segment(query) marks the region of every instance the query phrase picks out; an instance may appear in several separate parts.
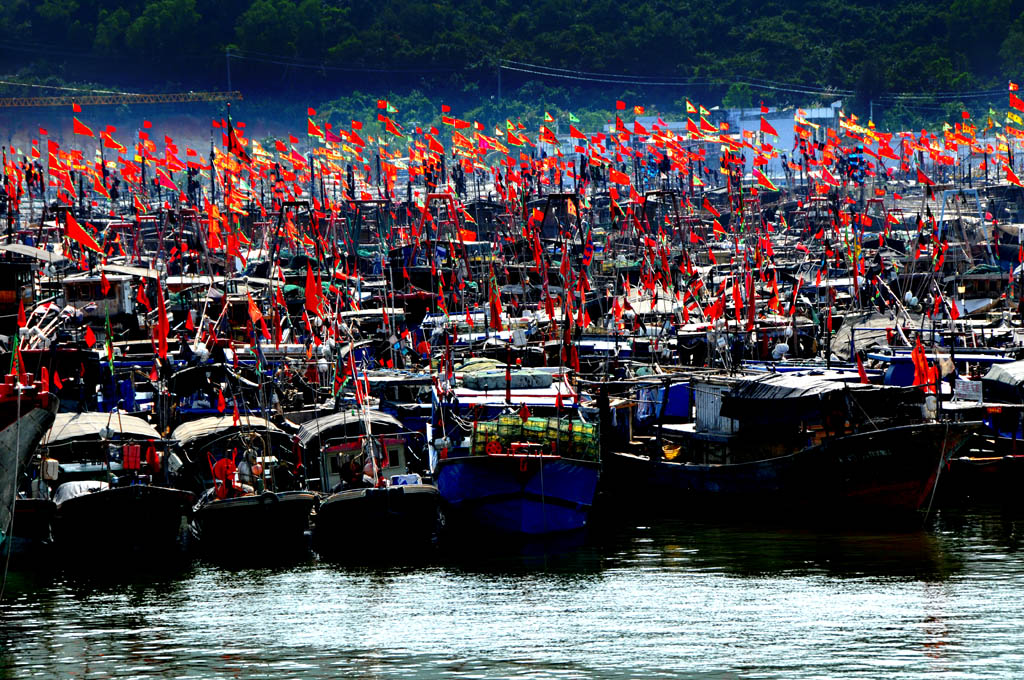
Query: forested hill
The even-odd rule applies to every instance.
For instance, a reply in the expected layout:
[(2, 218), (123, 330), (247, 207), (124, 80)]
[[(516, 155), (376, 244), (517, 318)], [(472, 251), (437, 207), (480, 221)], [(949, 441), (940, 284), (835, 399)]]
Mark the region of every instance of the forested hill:
[[(950, 92), (971, 103), (979, 91), (1005, 89), (1007, 79), (1024, 78), (1024, 0), (955, 0), (951, 3), (854, 0), (645, 0), (548, 1), (470, 0), (402, 1), (390, 0), (4, 0), (0, 5), (0, 59), (5, 80), (102, 84), (138, 90), (227, 89), (229, 64), (233, 87), (262, 96), (314, 93), (331, 99), (349, 90), (409, 92), (415, 89), (473, 100), (498, 95), (499, 59), (520, 62), (500, 71), (506, 94), (534, 79), (556, 94), (572, 95), (587, 109), (587, 97), (607, 99), (625, 93), (667, 106), (684, 94), (696, 97), (788, 103), (829, 96), (823, 88), (836, 88), (863, 107), (877, 99), (882, 110), (910, 116), (957, 106)], [(936, 99), (893, 100), (893, 93), (943, 93)], [(568, 70), (542, 74), (526, 63)], [(3, 95), (32, 93), (6, 85)], [(601, 74), (634, 76), (635, 81)]]

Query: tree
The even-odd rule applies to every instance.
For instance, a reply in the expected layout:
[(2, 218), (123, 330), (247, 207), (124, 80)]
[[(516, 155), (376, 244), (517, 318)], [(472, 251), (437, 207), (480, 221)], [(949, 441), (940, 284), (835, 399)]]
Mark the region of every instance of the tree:
[(728, 108), (751, 108), (753, 105), (753, 94), (749, 85), (735, 82), (730, 84), (728, 89), (722, 100), (723, 107)]

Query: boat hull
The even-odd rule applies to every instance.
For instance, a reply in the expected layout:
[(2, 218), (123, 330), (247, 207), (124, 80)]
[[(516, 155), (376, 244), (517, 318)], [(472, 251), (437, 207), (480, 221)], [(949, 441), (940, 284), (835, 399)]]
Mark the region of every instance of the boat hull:
[(268, 554), (304, 549), (308, 546), (307, 537), (311, 512), (316, 496), (311, 492), (300, 491), (268, 492), (262, 494), (199, 502), (194, 509), (190, 528), (201, 549), (208, 554), (233, 555), (260, 552)]
[[(313, 549), (323, 557), (334, 559), (359, 557), (369, 552), (380, 553), (413, 553), (429, 548), (436, 537), (439, 527), (440, 494), (436, 486), (422, 484), (416, 485), (353, 489), (332, 494), (321, 501), (315, 516), (313, 535)], [(373, 535), (380, 538), (370, 541), (363, 540), (363, 530), (371, 527)]]
[[(17, 419), (16, 404), (11, 404), (9, 398), (0, 403), (0, 422), (8, 423), (0, 433), (0, 552), (5, 552), (12, 528), (17, 476), (37, 449), (39, 443), (53, 421), (56, 408), (56, 400), (47, 395), (39, 395), (33, 401), (22, 405), (21, 418)], [(13, 533), (17, 534), (16, 527)]]
[(679, 506), (688, 500), (703, 503), (720, 501), (730, 508), (746, 512), (753, 507), (768, 513), (805, 512), (812, 516), (888, 517), (893, 519), (915, 517), (931, 503), (938, 477), (953, 454), (967, 442), (973, 426), (969, 424), (934, 424), (897, 427), (847, 436), (785, 456), (739, 464), (703, 465), (664, 461), (652, 463), (647, 457), (618, 453), (608, 455), (607, 476), (616, 481), (614, 490), (657, 499), (657, 503)]
[(97, 549), (108, 555), (138, 552), (143, 554), (178, 551), (184, 547), (184, 520), (195, 498), (190, 492), (164, 487), (144, 485), (130, 485), (110, 488), (74, 497), (57, 506), (52, 522), (54, 546), (62, 550), (91, 549), (81, 554)]
[(593, 502), (600, 473), (600, 465), (595, 462), (543, 456), (464, 456), (440, 461), (434, 473), (447, 518), (457, 527), (471, 526), (501, 533), (535, 536), (583, 529), (586, 525)]

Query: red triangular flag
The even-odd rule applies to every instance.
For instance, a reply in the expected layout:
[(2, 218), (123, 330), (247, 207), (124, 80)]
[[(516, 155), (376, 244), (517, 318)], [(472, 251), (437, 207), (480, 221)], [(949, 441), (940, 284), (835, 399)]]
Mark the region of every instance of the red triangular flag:
[(86, 326), (84, 338), (87, 345), (90, 348), (94, 346), (97, 340), (91, 326)]
[(23, 300), (19, 300), (19, 307), (17, 321), (18, 327), (22, 328), (26, 327), (27, 323), (26, 315)]
[(223, 413), (226, 408), (226, 403), (223, 392), (222, 390), (218, 390), (218, 395), (217, 408), (218, 412)]

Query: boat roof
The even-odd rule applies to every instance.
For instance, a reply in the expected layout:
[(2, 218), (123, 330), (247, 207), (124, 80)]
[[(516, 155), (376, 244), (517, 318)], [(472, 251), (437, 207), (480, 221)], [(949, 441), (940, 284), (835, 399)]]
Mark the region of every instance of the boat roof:
[(234, 422), (234, 416), (213, 416), (190, 421), (178, 426), (172, 433), (172, 438), (184, 445), (197, 439), (235, 428), (255, 429), (284, 434), (280, 428), (268, 419), (247, 415), (240, 415), (238, 426)]
[(28, 245), (17, 243), (0, 245), (0, 251), (18, 254), (52, 264), (67, 261), (65, 256)]

